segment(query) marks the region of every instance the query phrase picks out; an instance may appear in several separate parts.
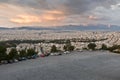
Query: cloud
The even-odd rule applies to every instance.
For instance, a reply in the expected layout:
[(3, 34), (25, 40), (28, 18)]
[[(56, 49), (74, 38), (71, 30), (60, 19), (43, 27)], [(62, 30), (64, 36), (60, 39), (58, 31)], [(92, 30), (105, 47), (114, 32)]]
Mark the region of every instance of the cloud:
[(27, 15), (19, 15), (14, 18), (10, 19), (10, 21), (15, 23), (22, 24), (37, 23), (41, 22), (41, 20), (37, 17), (39, 16)]
[(102, 6), (107, 8), (111, 6), (109, 5), (113, 5), (115, 4), (120, 0), (51, 0), (53, 1), (49, 0), (0, 0), (1, 4), (2, 3), (12, 4), (17, 6), (20, 5), (18, 6), (33, 8), (41, 10), (61, 10), (65, 12), (67, 13), (65, 14), (74, 14), (72, 15), (76, 14), (80, 14), (91, 10), (99, 6)]
[[(119, 7), (120, 0), (0, 0), (0, 20), (1, 22), (5, 22), (9, 24), (15, 25), (19, 24), (28, 25), (45, 25), (64, 24), (62, 25), (69, 23), (77, 24), (88, 23), (105, 23), (106, 21), (107, 25), (109, 23), (116, 23), (115, 21), (120, 19), (117, 17), (112, 16), (115, 14), (119, 15), (118, 14), (120, 11), (118, 11)], [(114, 14), (113, 12), (112, 10), (114, 10)]]
[(10, 19), (10, 22), (18, 24), (29, 24), (27, 25), (32, 24), (37, 24), (35, 23), (39, 24), (42, 24), (47, 25), (47, 26), (52, 24), (55, 25), (56, 23), (56, 25), (62, 21), (64, 19), (65, 19), (64, 13), (60, 11), (45, 11), (45, 12), (39, 15), (35, 15), (25, 14), (21, 14), (14, 17)]
[[(64, 13), (66, 16), (73, 15), (79, 15), (77, 14), (81, 15), (88, 13), (92, 11), (96, 8), (101, 6), (105, 8), (110, 8), (112, 4), (113, 5), (114, 5), (118, 3), (119, 2), (120, 2), (119, 0), (0, 0), (0, 4), (1, 3), (9, 4), (22, 7), (29, 9), (30, 8), (34, 9), (33, 13), (38, 14), (39, 14), (43, 11), (48, 10), (46, 11), (51, 10), (58, 10), (64, 12)], [(27, 10), (25, 11), (29, 11), (29, 12), (31, 11)]]
[(46, 0), (0, 0), (0, 3), (12, 4), (13, 5), (19, 6), (32, 8), (41, 9), (48, 9), (48, 7), (49, 9), (48, 4)]
[(119, 1), (117, 0), (68, 0), (66, 1), (68, 2), (64, 3), (63, 7), (64, 6), (63, 10), (68, 14), (72, 15), (79, 14), (83, 14), (91, 11), (95, 9), (96, 8), (101, 6), (105, 8), (110, 8), (110, 6), (115, 4)]
[(89, 18), (87, 19), (94, 20), (98, 20), (99, 18), (95, 16), (91, 15), (87, 17)]

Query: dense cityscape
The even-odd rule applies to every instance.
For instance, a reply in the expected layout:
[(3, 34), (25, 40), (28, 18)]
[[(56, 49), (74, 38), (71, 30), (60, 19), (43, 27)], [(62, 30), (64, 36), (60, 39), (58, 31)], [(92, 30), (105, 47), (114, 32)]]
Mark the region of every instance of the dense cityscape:
[[(120, 32), (100, 31), (46, 31), (30, 30), (2, 30), (4, 31), (0, 31), (0, 40), (1, 42), (6, 41), (17, 41), (15, 42), (19, 41), (21, 42), (18, 46), (17, 44), (18, 48), (20, 46), (27, 46), (27, 44), (30, 40), (31, 41), (35, 42), (39, 45), (43, 47), (47, 47), (48, 45), (48, 48), (54, 44), (58, 46), (63, 46), (64, 44), (64, 40), (70, 40), (72, 44), (77, 48), (75, 49), (81, 49), (87, 47), (87, 44), (91, 42), (95, 42), (97, 44), (97, 48), (98, 48), (103, 44), (108, 45), (106, 46), (110, 47), (114, 45), (120, 44), (120, 38), (119, 40), (120, 34), (119, 36)], [(60, 41), (62, 42), (60, 44), (56, 43), (55, 44), (55, 39), (57, 42)], [(29, 47), (31, 45), (29, 44), (28, 44)], [(32, 45), (33, 45), (35, 44), (30, 44)], [(26, 40), (26, 44), (25, 42)], [(63, 45), (62, 43), (63, 41)]]
[[(119, 32), (101, 31), (66, 31), (54, 31), (50, 30), (46, 31), (34, 30), (4, 30), (0, 31), (0, 38), (1, 40), (0, 45), (6, 47), (6, 52), (5, 50), (6, 55), (8, 55), (12, 52), (14, 52), (15, 53), (11, 55), (22, 55), (24, 56), (20, 59), (25, 59), (25, 55), (25, 54), (27, 55), (28, 54), (28, 56), (34, 56), (35, 59), (38, 56), (45, 57), (43, 56), (54, 55), (59, 55), (62, 53), (69, 53), (69, 51), (74, 51), (72, 50), (79, 51), (88, 50), (91, 48), (93, 50), (109, 50), (113, 52), (118, 52), (120, 51), (119, 48), (120, 41), (119, 36), (120, 38)], [(2, 61), (2, 56), (5, 57), (2, 52), (1, 54), (1, 62), (4, 63), (4, 58)], [(16, 59), (15, 57), (12, 61), (13, 63)], [(3, 48), (1, 46), (1, 52)], [(10, 60), (10, 61), (7, 62), (11, 62), (11, 59)], [(26, 52), (30, 52), (30, 55), (29, 53)], [(67, 49), (70, 48), (69, 50)], [(22, 53), (26, 53), (24, 54)], [(89, 46), (90, 44), (90, 47)], [(69, 48), (66, 48), (67, 47)], [(6, 63), (6, 60), (5, 61)]]

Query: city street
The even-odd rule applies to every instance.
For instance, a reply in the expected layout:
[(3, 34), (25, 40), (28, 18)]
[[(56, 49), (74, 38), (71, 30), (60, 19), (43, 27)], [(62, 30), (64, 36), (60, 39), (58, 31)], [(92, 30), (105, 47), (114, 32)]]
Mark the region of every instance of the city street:
[(3, 65), (0, 65), (0, 80), (120, 80), (120, 54), (111, 53), (106, 51), (92, 51), (94, 52), (89, 51), (86, 51), (82, 52), (73, 52), (70, 54), (59, 56), (50, 56), (48, 57), (35, 59), (29, 60), (24, 61), (16, 63)]

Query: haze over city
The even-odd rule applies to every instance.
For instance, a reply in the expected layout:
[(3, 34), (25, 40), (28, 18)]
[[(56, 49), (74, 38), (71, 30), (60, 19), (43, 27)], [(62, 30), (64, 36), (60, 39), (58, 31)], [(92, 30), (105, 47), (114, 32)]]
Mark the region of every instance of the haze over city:
[(12, 27), (31, 26), (47, 26), (54, 27), (52, 26), (70, 25), (86, 25), (86, 26), (90, 24), (95, 25), (101, 24), (108, 25), (109, 28), (111, 24), (112, 25), (116, 25), (119, 26), (120, 24), (119, 22), (120, 20), (119, 16), (120, 12), (120, 0), (0, 0), (0, 26), (3, 27)]

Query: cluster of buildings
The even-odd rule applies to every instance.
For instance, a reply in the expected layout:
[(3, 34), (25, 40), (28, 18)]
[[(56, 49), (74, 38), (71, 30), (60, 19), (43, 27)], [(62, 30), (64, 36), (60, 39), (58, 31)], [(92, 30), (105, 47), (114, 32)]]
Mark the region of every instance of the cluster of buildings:
[[(108, 46), (108, 47), (112, 47), (111, 46), (120, 44), (120, 32), (116, 32), (104, 31), (51, 31), (29, 30), (3, 30), (1, 31), (0, 32), (0, 41), (17, 40), (53, 40), (66, 39), (70, 39), (70, 40), (74, 39), (77, 41), (72, 41), (71, 44), (74, 45), (76, 50), (80, 50), (87, 47), (87, 45), (91, 42), (85, 42), (85, 40), (95, 40), (95, 42), (97, 46), (98, 50), (100, 48), (102, 44), (104, 44)], [(56, 45), (59, 50), (63, 50), (63, 46), (66, 44), (49, 43), (40, 43), (32, 44), (26, 43), (22, 43), (18, 45), (17, 45), (16, 49), (19, 50), (32, 48), (36, 50), (38, 52), (40, 51), (41, 47), (45, 50), (44, 51), (50, 52), (51, 47), (52, 45)]]

